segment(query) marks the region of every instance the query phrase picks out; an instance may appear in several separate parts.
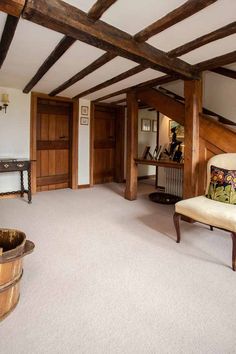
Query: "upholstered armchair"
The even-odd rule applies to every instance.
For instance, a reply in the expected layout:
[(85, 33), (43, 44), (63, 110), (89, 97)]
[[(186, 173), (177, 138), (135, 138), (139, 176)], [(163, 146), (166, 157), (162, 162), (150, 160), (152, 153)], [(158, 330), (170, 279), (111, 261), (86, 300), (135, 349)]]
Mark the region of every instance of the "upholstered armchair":
[[(228, 170), (231, 172), (236, 170), (236, 153), (228, 153), (224, 154), (220, 154), (213, 157), (208, 161), (207, 168), (207, 180), (206, 195), (199, 196), (183, 200), (176, 203), (175, 206), (174, 222), (177, 235), (177, 243), (179, 243), (181, 238), (180, 231), (180, 220), (182, 215), (193, 220), (210, 226), (212, 231), (214, 227), (228, 231), (231, 233), (233, 243), (232, 258), (232, 269), (236, 271), (236, 199), (235, 201), (236, 193), (236, 179), (231, 177), (230, 174), (223, 176), (219, 173), (220, 169), (224, 170)], [(232, 184), (226, 187), (221, 180), (224, 177)], [(219, 168), (216, 175), (214, 175), (214, 167), (210, 166), (215, 166)], [(214, 180), (217, 187), (212, 193), (212, 184), (214, 188)], [(231, 200), (229, 200), (228, 194), (229, 190)], [(233, 172), (233, 176), (236, 177), (236, 173)], [(211, 190), (208, 189), (211, 182)]]

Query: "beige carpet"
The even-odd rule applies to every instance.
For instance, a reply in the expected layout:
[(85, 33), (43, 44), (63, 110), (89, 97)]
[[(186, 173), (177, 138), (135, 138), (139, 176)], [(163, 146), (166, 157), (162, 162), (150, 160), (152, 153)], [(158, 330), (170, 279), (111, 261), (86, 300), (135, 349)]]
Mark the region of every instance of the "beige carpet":
[(124, 200), (121, 196), (123, 186), (111, 184), (90, 189), (76, 191), (68, 190), (38, 193), (34, 198), (32, 206), (19, 199), (0, 200), (0, 227), (12, 227), (25, 231), (29, 239), (35, 242), (36, 248), (33, 254), (25, 258), (25, 270), (21, 288), (21, 300), (15, 311), (5, 320), (0, 323), (0, 352), (4, 354), (70, 353), (101, 354), (130, 353), (134, 354), (175, 353), (227, 354), (236, 353), (236, 274), (231, 269), (231, 240), (229, 234), (219, 231), (211, 232), (206, 226), (182, 223), (183, 239), (181, 244), (175, 244), (175, 234), (172, 221), (173, 206), (164, 206), (150, 202), (146, 195), (151, 186), (143, 185), (142, 192), (137, 201), (131, 202)]

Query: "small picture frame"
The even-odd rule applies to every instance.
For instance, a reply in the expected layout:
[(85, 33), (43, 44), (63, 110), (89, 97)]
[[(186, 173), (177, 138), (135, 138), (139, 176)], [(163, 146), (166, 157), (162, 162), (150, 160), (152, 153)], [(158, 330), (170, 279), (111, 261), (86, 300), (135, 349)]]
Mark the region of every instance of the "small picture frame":
[(81, 106), (81, 115), (88, 115), (88, 106)]
[(169, 123), (169, 135), (170, 139), (171, 139), (173, 132), (172, 134), (172, 129), (175, 128), (176, 136), (177, 139), (184, 139), (184, 126), (180, 125), (180, 124), (173, 120), (170, 120)]
[(152, 132), (157, 132), (157, 120), (152, 120)]
[(80, 118), (80, 124), (83, 125), (88, 125), (89, 121), (88, 117), (83, 117), (82, 115)]
[(141, 120), (141, 131), (146, 132), (151, 132), (151, 120), (149, 119), (144, 118), (142, 119)]

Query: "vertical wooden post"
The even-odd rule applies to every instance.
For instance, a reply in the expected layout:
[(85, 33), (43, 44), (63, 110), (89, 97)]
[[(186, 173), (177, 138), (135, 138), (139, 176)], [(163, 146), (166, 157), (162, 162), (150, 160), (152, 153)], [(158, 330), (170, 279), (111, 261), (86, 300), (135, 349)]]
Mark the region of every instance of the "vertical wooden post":
[(190, 80), (185, 82), (184, 86), (185, 96), (185, 142), (184, 165), (184, 199), (188, 198), (193, 197), (198, 195), (198, 181), (199, 175), (198, 171), (199, 163), (199, 115), (202, 111), (202, 80)]
[(126, 181), (125, 198), (129, 200), (135, 200), (137, 196), (137, 185), (138, 169), (137, 165), (133, 159), (137, 157), (138, 147), (138, 103), (135, 92), (128, 92), (127, 95), (127, 149), (126, 172)]

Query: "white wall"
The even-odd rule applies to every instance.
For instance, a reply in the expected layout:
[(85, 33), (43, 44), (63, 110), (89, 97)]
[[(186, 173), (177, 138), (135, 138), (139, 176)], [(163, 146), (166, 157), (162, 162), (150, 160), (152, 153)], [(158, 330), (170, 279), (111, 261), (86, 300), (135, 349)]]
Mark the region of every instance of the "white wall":
[[(235, 98), (236, 88), (236, 80), (234, 79), (228, 78), (218, 74), (206, 71), (203, 76), (203, 106), (208, 109), (223, 116), (228, 119), (236, 123), (236, 102)], [(184, 81), (177, 81), (171, 82), (162, 86), (179, 95), (184, 97)]]
[[(79, 102), (79, 136), (78, 151), (79, 155), (78, 170), (78, 183), (79, 185), (83, 185), (90, 184), (90, 100), (80, 99)], [(82, 125), (81, 122), (81, 116), (83, 116), (81, 113), (81, 107), (84, 106), (88, 107), (88, 125)], [(85, 114), (84, 117), (86, 117)]]
[(221, 75), (210, 72), (206, 72), (205, 77), (203, 89), (204, 94), (203, 99), (203, 106), (219, 114), (232, 121), (236, 122), (236, 80), (230, 78), (224, 77)]
[[(141, 109), (143, 110), (139, 110), (138, 117), (138, 156), (141, 157), (143, 153), (144, 149), (147, 145), (151, 146), (150, 152), (152, 154), (156, 146), (157, 134), (156, 132), (147, 132), (141, 131), (141, 120), (145, 118), (148, 119), (152, 120), (156, 120), (157, 119), (157, 115), (156, 111), (149, 111), (146, 109)], [(142, 176), (155, 175), (156, 171), (156, 170), (155, 166), (142, 165), (138, 165), (138, 176)]]
[[(10, 102), (6, 114), (2, 111), (0, 113), (0, 157), (21, 158), (29, 158), (30, 152), (30, 95), (23, 94), (21, 90), (0, 87), (0, 95), (3, 93), (8, 93)], [(16, 190), (20, 190), (20, 179), (18, 173), (0, 173), (0, 192)], [(25, 186), (27, 186), (26, 179), (25, 180)]]

